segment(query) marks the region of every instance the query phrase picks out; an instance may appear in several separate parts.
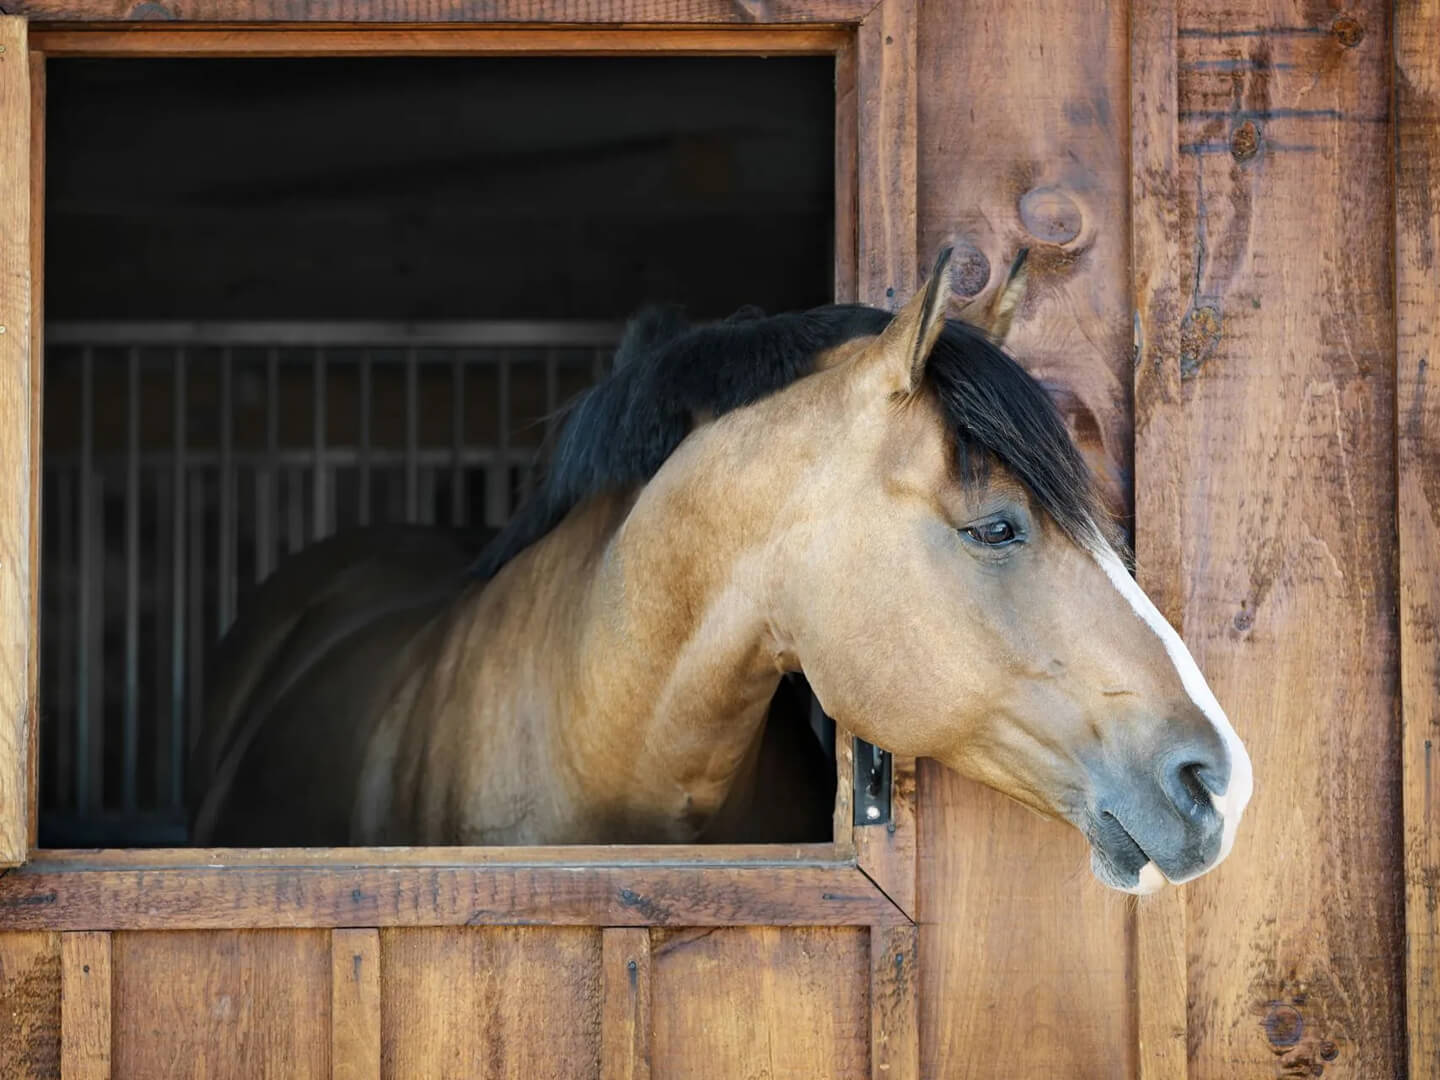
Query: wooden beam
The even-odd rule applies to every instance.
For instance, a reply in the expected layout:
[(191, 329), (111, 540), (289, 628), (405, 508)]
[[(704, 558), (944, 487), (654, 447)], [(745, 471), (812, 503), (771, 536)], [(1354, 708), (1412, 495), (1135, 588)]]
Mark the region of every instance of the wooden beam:
[(44, 362), (44, 285), (45, 119), (45, 56), (32, 48), (29, 59), (30, 77), (30, 282), (31, 290), (30, 323), (30, 545), (29, 552), (31, 609), (29, 663), (27, 678), (29, 701), (27, 723), (30, 734), (26, 737), (28, 798), (27, 849), (33, 849), (38, 841), (38, 750), (40, 725), (38, 688), (40, 641), (39, 617), (41, 537), (42, 443), (42, 393)]
[(918, 263), (916, 243), (917, 149), (916, 0), (880, 0), (858, 31), (857, 51), (858, 279), (858, 301), (896, 311), (916, 288)]
[(378, 930), (371, 928), (333, 930), (331, 936), (331, 1067), (333, 1080), (381, 1080), (380, 942)]
[(664, 926), (904, 924), (909, 921), (859, 869), (847, 864), (824, 867), (612, 867), (603, 865), (518, 867), (504, 865), (431, 867), (320, 865), (311, 865), (132, 870), (63, 870), (31, 865), (0, 876), (0, 930), (296, 928), (300, 927), (492, 925)]
[(603, 931), (603, 982), (601, 1072), (602, 1080), (651, 1080), (651, 1007), (650, 932), (642, 928), (608, 928)]
[(1440, 171), (1440, 1), (1402, 0), (1394, 9), (1396, 193), (1397, 447), (1402, 768), (1407, 941), (1405, 987), (1409, 1077), (1440, 1076), (1440, 390), (1430, 388), (1440, 377), (1440, 203), (1436, 186)]
[(41, 23), (121, 23), (146, 26), (197, 23), (254, 24), (314, 23), (437, 24), (722, 24), (745, 25), (786, 24), (858, 25), (876, 0), (553, 0), (379, 0), (358, 4), (345, 0), (106, 0), (14, 0), (5, 10)]
[(916, 762), (914, 758), (892, 757), (891, 821), (885, 825), (855, 826), (856, 859), (859, 866), (910, 919), (916, 919)]
[(78, 932), (61, 934), (61, 1076), (69, 1080), (109, 1080), (111, 1069), (111, 935), (106, 932)]
[(920, 1080), (918, 1016), (919, 1001), (918, 930), (912, 925), (871, 928), (870, 941), (871, 1076), (873, 1080)]
[(0, 933), (0, 1060), (6, 1080), (49, 1080), (60, 1075), (61, 1011), (61, 975), (60, 934), (35, 931), (31, 933)]

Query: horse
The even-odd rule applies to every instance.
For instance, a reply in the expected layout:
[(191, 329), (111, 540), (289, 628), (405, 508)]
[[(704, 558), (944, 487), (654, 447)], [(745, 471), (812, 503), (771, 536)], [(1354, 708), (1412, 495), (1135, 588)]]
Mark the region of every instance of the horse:
[(982, 329), (948, 317), (950, 250), (899, 313), (849, 304), (693, 326), (668, 309), (641, 313), (624, 332), (613, 373), (582, 395), (564, 419), (544, 481), (508, 525), (480, 549), (437, 533), (406, 528), (335, 539), (311, 549), (273, 577), (221, 646), (214, 690), (193, 749), (194, 842), (226, 845), (671, 843), (762, 838), (786, 771), (765, 763), (771, 705), (782, 678), (802, 674), (825, 713), (850, 732), (894, 754), (929, 758), (1078, 829), (1089, 842), (1093, 875), (1117, 890), (1141, 894), (1206, 873), (1228, 856), (1254, 783), (1246, 750), (1181, 639), (1137, 585), (1084, 461), (1045, 390)]

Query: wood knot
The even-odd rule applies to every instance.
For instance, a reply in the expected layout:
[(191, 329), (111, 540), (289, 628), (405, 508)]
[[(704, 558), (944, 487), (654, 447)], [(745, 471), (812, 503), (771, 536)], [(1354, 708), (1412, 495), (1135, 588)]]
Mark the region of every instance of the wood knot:
[(1214, 351), (1220, 340), (1222, 329), (1221, 315), (1217, 307), (1208, 304), (1190, 308), (1181, 321), (1180, 360), (1180, 374), (1183, 381), (1197, 376), (1202, 366)]
[(951, 290), (958, 296), (969, 299), (979, 295), (990, 281), (991, 269), (987, 256), (966, 238), (955, 238), (951, 242), (953, 251), (950, 273)]
[(1038, 187), (1027, 192), (1020, 198), (1019, 213), (1023, 225), (1032, 236), (1044, 242), (1057, 245), (1067, 244), (1080, 236), (1083, 224), (1083, 215), (1080, 208), (1069, 195), (1055, 187)]
[(1231, 135), (1230, 146), (1231, 155), (1237, 161), (1246, 161), (1252, 159), (1260, 149), (1260, 131), (1252, 121), (1247, 120), (1235, 128)]
[(1325, 1061), (1334, 1061), (1338, 1056), (1338, 1048), (1334, 1042), (1330, 1040), (1323, 1040), (1319, 1045), (1319, 1056)]
[(1304, 1028), (1303, 1018), (1299, 1010), (1287, 1005), (1275, 1005), (1269, 1010), (1263, 1022), (1267, 1039), (1273, 1048), (1288, 1048), (1298, 1044), (1302, 1036)]
[(1341, 15), (1332, 22), (1331, 31), (1339, 43), (1346, 48), (1353, 48), (1361, 42), (1365, 35), (1364, 27), (1354, 17)]

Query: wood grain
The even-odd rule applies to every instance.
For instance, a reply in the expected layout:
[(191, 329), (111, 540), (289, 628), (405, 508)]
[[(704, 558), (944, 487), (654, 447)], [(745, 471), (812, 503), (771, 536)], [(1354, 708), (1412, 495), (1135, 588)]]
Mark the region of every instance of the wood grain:
[(111, 935), (103, 932), (80, 932), (61, 934), (61, 1075), (68, 1080), (108, 1080), (111, 1074), (111, 1025), (112, 1013), (111, 990)]
[(869, 937), (863, 928), (782, 928), (753, 926), (702, 930), (656, 930), (652, 946), (653, 1071), (658, 1077), (683, 1076), (690, 1080), (732, 1080), (735, 1076), (808, 1079), (822, 1073), (829, 1080), (869, 1077)]
[(870, 934), (871, 1080), (920, 1080), (918, 1014), (919, 1005), (918, 930), (913, 926), (898, 927), (874, 927)]
[(61, 1020), (61, 958), (59, 933), (0, 933), (0, 1058), (7, 1080), (51, 1080), (60, 1076)]
[(679, 24), (858, 23), (874, 5), (874, 0), (589, 0), (379, 0), (360, 4), (344, 0), (65, 0), (16, 0), (5, 9), (39, 22), (121, 22), (137, 24), (202, 22), (213, 23), (395, 23), (432, 24), (475, 22), (533, 24)]
[(467, 1079), (558, 1076), (583, 1080), (600, 1076), (601, 1014), (601, 932), (587, 928), (479, 928), (382, 930), (381, 1010), (384, 1076)]
[[(1118, 515), (1129, 517), (1132, 329), (1129, 274), (1128, 9), (1126, 5), (1080, 7), (1057, 0), (1018, 5), (979, 0), (961, 9), (946, 3), (921, 5), (919, 15), (919, 250), (955, 244), (955, 314), (964, 302), (988, 303), (1020, 246), (1029, 246), (1029, 283), (1006, 346), (1050, 390)], [(919, 845), (922, 1076), (1024, 1078), (1038, 1076), (1129, 1077), (1134, 1033), (1127, 962), (1130, 917), (1122, 898), (1102, 891), (1089, 875), (1085, 843), (1074, 830), (1040, 820), (1002, 797), (923, 761), (920, 768)]]
[(893, 757), (892, 765), (891, 822), (887, 825), (856, 826), (854, 830), (858, 865), (910, 919), (915, 919), (916, 859), (916, 764), (913, 758)]
[(29, 792), (27, 820), (27, 851), (36, 847), (38, 832), (39, 700), (38, 685), (40, 642), (39, 618), (42, 464), (44, 341), (44, 246), (46, 71), (44, 54), (31, 49), (29, 59), (30, 89), (30, 251), (30, 497), (30, 568), (31, 610), (29, 662), (27, 677), (29, 704), (27, 715), (27, 788)]
[(331, 932), (331, 1073), (333, 1080), (379, 1080), (381, 1059), (380, 942), (376, 929), (338, 929)]
[(1409, 1077), (1440, 1076), (1440, 392), (1430, 389), (1432, 364), (1440, 363), (1440, 171), (1440, 4), (1432, 0), (1406, 0), (1395, 7), (1396, 196), (1397, 438), (1400, 652), (1407, 958), (1405, 987)]
[(860, 302), (897, 311), (916, 288), (919, 263), (916, 245), (916, 167), (917, 97), (916, 88), (917, 0), (879, 0), (857, 33), (857, 69), (858, 265), (857, 294)]
[[(1180, 325), (1188, 282), (1182, 278), (1185, 261), (1180, 250), (1175, 0), (1158, 0), (1132, 9), (1130, 23), (1131, 272), (1135, 314), (1134, 429), (1136, 579), (1182, 636), (1185, 591), (1181, 490), (1190, 471), (1186, 458), (1180, 370)], [(1184, 893), (1167, 890), (1136, 905), (1133, 926), (1136, 1060), (1139, 1080), (1168, 1080), (1186, 1075), (1188, 1015)]]
[(301, 56), (554, 55), (609, 56), (648, 54), (688, 56), (758, 53), (769, 55), (808, 55), (837, 53), (851, 38), (846, 31), (830, 27), (780, 26), (751, 28), (697, 27), (623, 27), (549, 28), (525, 27), (312, 27), (193, 27), (146, 24), (142, 26), (74, 28), (61, 25), (35, 31), (35, 46), (53, 57), (272, 57)]
[(637, 928), (610, 928), (603, 931), (602, 957), (603, 985), (601, 1080), (651, 1080), (651, 1004), (650, 935), (648, 930)]
[(857, 294), (858, 245), (858, 116), (856, 43), (853, 35), (849, 35), (835, 54), (835, 164), (834, 168), (835, 204), (834, 301), (841, 303), (855, 302)]
[(332, 867), (299, 865), (193, 869), (45, 871), (28, 866), (0, 877), (0, 930), (51, 929), (97, 929), (158, 930), (284, 927), (427, 926), (479, 924), (529, 924), (609, 926), (774, 924), (779, 925), (836, 925), (899, 924), (909, 920), (852, 864), (828, 868), (614, 868), (594, 864), (581, 872), (567, 867)]
[(263, 931), (124, 933), (113, 935), (113, 1074), (157, 1080), (163, 1077), (250, 1080), (255, 1077), (320, 1078), (330, 1073), (330, 935), (316, 931), (273, 930)]
[(32, 472), (30, 436), (33, 424), (31, 374), (31, 234), (30, 217), (31, 77), (25, 19), (0, 16), (0, 174), (0, 343), (0, 503), (5, 507), (0, 516), (0, 866), (18, 864), (28, 855), (31, 800), (30, 765), (33, 629), (35, 623), (32, 565)]
[(1181, 457), (1183, 620), (1186, 640), (1253, 756), (1257, 788), (1231, 858), (1215, 872), (1185, 887), (1189, 954), (1189, 1069), (1192, 1080), (1284, 1075), (1395, 1077), (1404, 1075), (1402, 858), (1397, 683), (1394, 322), (1390, 281), (1394, 270), (1390, 96), (1392, 58), (1385, 3), (1347, 4), (1342, 18), (1327, 9), (1244, 1), (1178, 5), (1180, 272), (1194, 280), (1180, 317)]

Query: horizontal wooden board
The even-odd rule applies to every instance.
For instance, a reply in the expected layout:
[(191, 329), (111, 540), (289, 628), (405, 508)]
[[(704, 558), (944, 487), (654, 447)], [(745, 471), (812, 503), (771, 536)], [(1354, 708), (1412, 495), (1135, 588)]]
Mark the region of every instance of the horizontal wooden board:
[(490, 866), (430, 867), (261, 866), (220, 868), (53, 871), (28, 866), (0, 877), (0, 929), (203, 929), (268, 927), (421, 926), (480, 924), (618, 925), (827, 925), (892, 924), (909, 921), (859, 869), (844, 864), (830, 867), (614, 867), (601, 865), (536, 867)]
[(564, 1077), (568, 1080), (599, 1080), (602, 1017), (601, 931), (575, 928), (462, 928), (390, 929), (381, 934), (381, 1013), (383, 1076), (480, 1080), (497, 1077)]
[(229, 23), (396, 23), (441, 24), (459, 22), (538, 24), (765, 24), (808, 23), (851, 24), (859, 22), (875, 4), (873, 0), (376, 0), (360, 3), (348, 0), (67, 0), (17, 0), (5, 10), (41, 22), (123, 22), (147, 25), (186, 22)]

